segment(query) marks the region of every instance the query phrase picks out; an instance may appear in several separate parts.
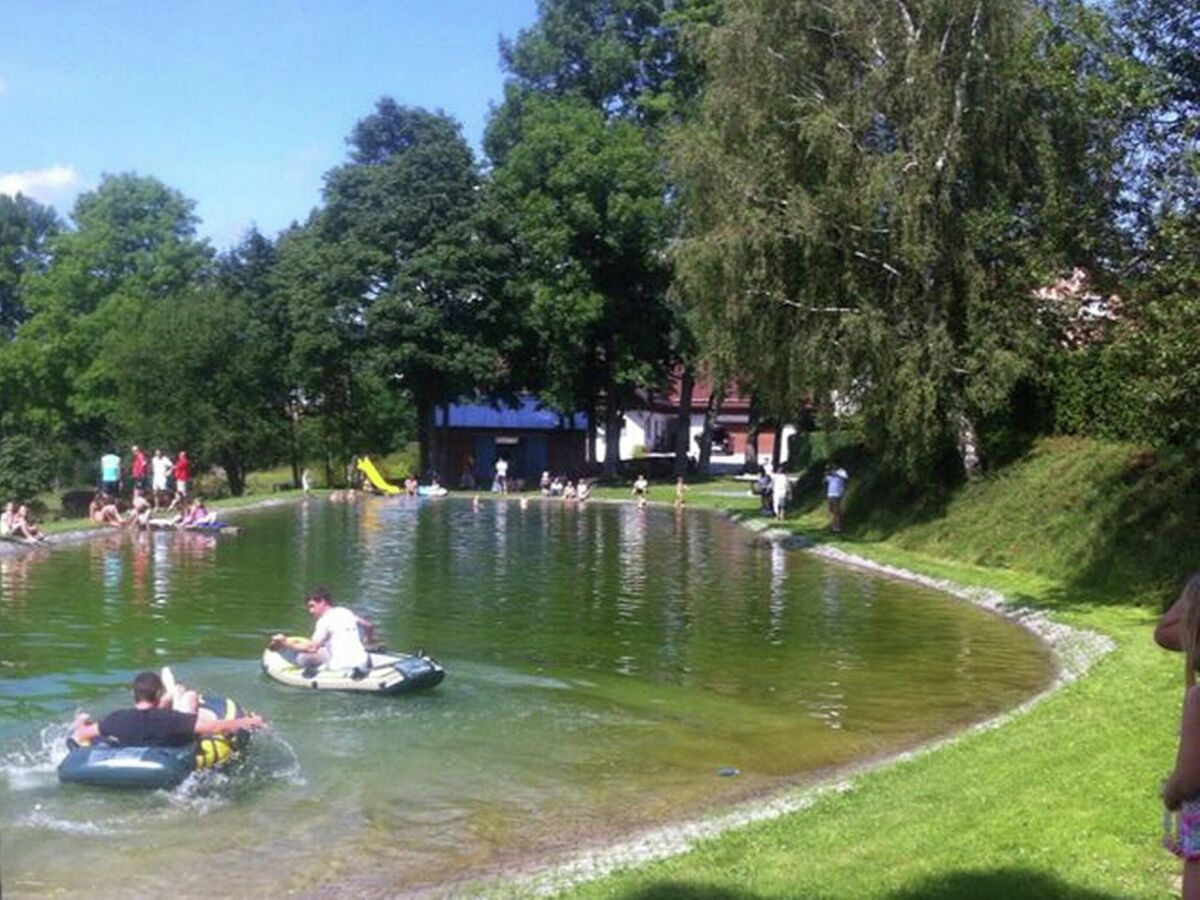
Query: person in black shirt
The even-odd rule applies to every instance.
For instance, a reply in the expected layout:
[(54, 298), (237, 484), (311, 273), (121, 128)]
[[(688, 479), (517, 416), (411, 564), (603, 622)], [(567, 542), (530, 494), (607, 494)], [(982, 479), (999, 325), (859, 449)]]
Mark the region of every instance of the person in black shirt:
[(137, 674), (133, 682), (134, 708), (112, 712), (97, 723), (86, 713), (77, 714), (73, 736), (81, 745), (101, 737), (128, 746), (182, 746), (194, 741), (197, 737), (263, 727), (264, 721), (256, 714), (230, 719), (219, 719), (209, 711), (198, 709), (198, 699), (194, 692), (182, 692), (182, 704), (186, 712), (171, 708), (173, 698), (169, 696), (159, 675), (148, 671)]

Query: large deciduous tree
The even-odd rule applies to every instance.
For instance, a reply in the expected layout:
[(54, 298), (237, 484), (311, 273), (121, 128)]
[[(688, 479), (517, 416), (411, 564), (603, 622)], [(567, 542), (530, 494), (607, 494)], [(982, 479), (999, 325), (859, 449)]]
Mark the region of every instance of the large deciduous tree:
[(667, 364), (669, 317), (664, 299), (668, 273), (663, 254), (666, 231), (665, 185), (658, 156), (640, 129), (624, 121), (607, 121), (599, 111), (580, 100), (528, 99), (522, 115), (521, 140), (510, 148), (493, 174), (492, 201), (508, 212), (520, 268), (511, 286), (521, 301), (537, 339), (543, 395), (558, 409), (597, 409), (597, 397), (602, 397), (606, 431), (606, 473), (615, 474), (621, 417), (638, 387), (659, 382)]
[(859, 410), (868, 442), (890, 463), (911, 475), (927, 471), (945, 448), (956, 444), (968, 475), (979, 466), (978, 419), (1003, 408), (1042, 344), (1031, 289), (1064, 266), (1086, 263), (1103, 250), (1092, 223), (1109, 221), (1106, 149), (1111, 138), (1092, 117), (1088, 101), (1095, 57), (1078, 37), (1089, 33), (1093, 13), (1070, 0), (1047, 7), (1006, 0), (932, 0), (925, 2), (730, 0), (706, 47), (709, 81), (701, 117), (681, 135), (674, 154), (687, 199), (688, 232), (677, 256), (685, 295), (694, 299), (708, 340), (734, 346), (738, 366), (766, 401), (815, 395), (826, 409)]
[(496, 382), (505, 369), (503, 313), (488, 285), (487, 250), (474, 222), (481, 188), (479, 171), (458, 123), (443, 113), (404, 107), (387, 98), (378, 102), (374, 113), (359, 121), (349, 138), (350, 161), (327, 174), (324, 207), (320, 217), (320, 239), (336, 250), (338, 271), (345, 275), (336, 289), (367, 330), (378, 373), (410, 398), (416, 407), (422, 471), (431, 468), (431, 427), (434, 407), (454, 400), (464, 392)]
[(209, 246), (196, 238), (194, 204), (156, 179), (128, 174), (105, 177), (95, 190), (79, 196), (71, 215), (73, 227), (54, 236), (48, 244), (50, 265), (24, 278), (29, 316), (18, 331), (12, 348), (22, 381), (19, 407), (27, 425), (56, 438), (74, 438), (93, 445), (119, 437), (114, 424), (119, 383), (124, 374), (119, 362), (123, 343), (138, 331), (146, 314), (156, 306), (171, 304), (206, 271), (212, 257)]

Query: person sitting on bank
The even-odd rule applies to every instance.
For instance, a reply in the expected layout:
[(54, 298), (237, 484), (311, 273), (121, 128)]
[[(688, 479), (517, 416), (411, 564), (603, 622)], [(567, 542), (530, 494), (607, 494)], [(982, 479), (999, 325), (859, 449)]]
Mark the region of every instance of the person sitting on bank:
[(134, 487), (133, 496), (127, 524), (134, 527), (144, 529), (149, 528), (152, 511), (151, 505), (141, 489)]
[(5, 538), (13, 536), (12, 534), (13, 520), (15, 516), (15, 503), (11, 501), (6, 503), (4, 510), (0, 515), (0, 536)]
[(87, 712), (79, 712), (74, 721), (74, 739), (82, 745), (100, 737), (128, 746), (184, 746), (203, 736), (260, 728), (266, 723), (256, 714), (230, 719), (220, 719), (210, 710), (200, 709), (197, 694), (178, 685), (169, 692), (159, 674), (145, 670), (135, 677), (132, 685), (134, 708), (114, 711), (96, 723)]
[(584, 478), (579, 478), (577, 488), (577, 498), (580, 503), (588, 501), (591, 495), (591, 486), (589, 481)]
[(24, 504), (20, 504), (12, 515), (10, 527), (10, 536), (22, 538), (31, 543), (45, 541), (47, 537), (37, 524), (29, 516), (28, 507)]
[(307, 609), (317, 620), (312, 637), (307, 639), (276, 634), (272, 636), (269, 646), (273, 649), (284, 647), (297, 651), (297, 664), (312, 669), (367, 671), (370, 667), (368, 652), (363, 642), (363, 635), (369, 643), (374, 640), (374, 626), (371, 621), (356, 614), (348, 608), (336, 605), (329, 591), (324, 588), (315, 588), (306, 599)]
[(88, 517), (93, 523), (119, 528), (125, 526), (119, 510), (112, 498), (102, 492), (98, 492), (89, 505)]

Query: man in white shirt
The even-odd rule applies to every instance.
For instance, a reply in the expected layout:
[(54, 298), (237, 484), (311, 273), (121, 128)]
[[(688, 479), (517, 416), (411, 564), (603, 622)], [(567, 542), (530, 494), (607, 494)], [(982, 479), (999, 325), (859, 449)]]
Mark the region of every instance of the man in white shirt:
[(297, 664), (307, 667), (319, 667), (331, 670), (355, 670), (364, 671), (369, 668), (369, 657), (359, 630), (361, 626), (369, 642), (373, 637), (373, 623), (357, 615), (348, 608), (335, 605), (330, 593), (324, 587), (311, 591), (306, 600), (308, 611), (318, 620), (311, 639), (288, 638), (281, 634), (274, 635), (271, 642), (272, 647), (286, 646), (298, 651)]
[(155, 449), (151, 462), (153, 501), (155, 510), (159, 508), (161, 501), (167, 490), (169, 477), (174, 467), (173, 461), (163, 454), (161, 450)]
[(501, 457), (497, 459), (495, 466), (496, 483), (500, 493), (508, 493), (508, 480), (507, 478), (509, 465), (507, 459)]

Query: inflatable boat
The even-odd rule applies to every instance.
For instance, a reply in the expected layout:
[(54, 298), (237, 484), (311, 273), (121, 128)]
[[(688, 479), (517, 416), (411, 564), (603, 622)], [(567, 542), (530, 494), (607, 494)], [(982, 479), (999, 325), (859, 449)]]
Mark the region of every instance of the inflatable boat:
[[(147, 789), (173, 788), (189, 776), (193, 771), (217, 767), (235, 757), (248, 744), (249, 734), (246, 730), (230, 734), (206, 736), (183, 746), (126, 746), (101, 739), (85, 745), (68, 740), (69, 752), (58, 767), (59, 782), (104, 787)], [(219, 718), (228, 719), (242, 716), (246, 713), (231, 699), (215, 696), (200, 698), (200, 707), (213, 711)]]
[(262, 654), (262, 668), (269, 677), (286, 685), (311, 689), (349, 691), (383, 694), (400, 694), (431, 688), (439, 684), (444, 678), (444, 669), (438, 662), (419, 651), (413, 654), (394, 654), (378, 650), (369, 651), (370, 668), (366, 671), (305, 668), (297, 662), (297, 651), (286, 647), (272, 649), (268, 647)]

